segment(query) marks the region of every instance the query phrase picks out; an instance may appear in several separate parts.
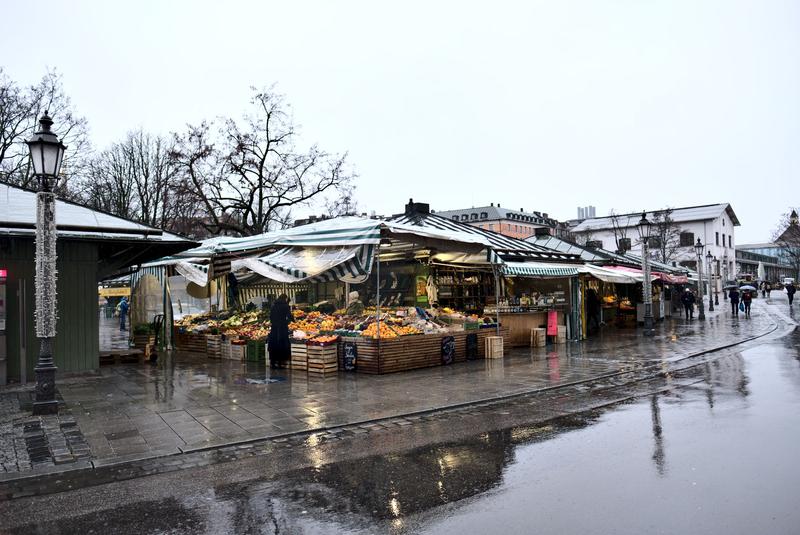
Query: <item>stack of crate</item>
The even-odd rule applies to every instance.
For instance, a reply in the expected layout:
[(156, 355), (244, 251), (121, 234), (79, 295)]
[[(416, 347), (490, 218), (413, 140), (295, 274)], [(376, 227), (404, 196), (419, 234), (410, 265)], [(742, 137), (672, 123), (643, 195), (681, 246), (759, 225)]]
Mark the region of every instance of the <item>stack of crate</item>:
[(325, 374), (336, 373), (338, 370), (338, 365), (337, 344), (331, 344), (329, 345), (307, 345), (307, 370), (309, 374)]
[(206, 335), (206, 352), (209, 358), (222, 358), (222, 339), (221, 335)]
[(485, 359), (494, 359), (503, 358), (504, 354), (503, 344), (503, 340), (502, 336), (487, 336), (485, 339)]
[(228, 358), (231, 360), (240, 361), (244, 361), (246, 357), (246, 344), (237, 341), (233, 341), (229, 344), (230, 352)]
[(531, 347), (546, 347), (546, 328), (535, 328), (531, 330)]
[(558, 344), (562, 344), (566, 343), (567, 338), (566, 333), (566, 329), (567, 329), (565, 325), (558, 325), (558, 333), (556, 337), (556, 343)]
[(307, 370), (308, 360), (307, 362), (308, 353), (305, 341), (300, 342), (291, 342), (291, 353), (290, 368), (294, 370)]

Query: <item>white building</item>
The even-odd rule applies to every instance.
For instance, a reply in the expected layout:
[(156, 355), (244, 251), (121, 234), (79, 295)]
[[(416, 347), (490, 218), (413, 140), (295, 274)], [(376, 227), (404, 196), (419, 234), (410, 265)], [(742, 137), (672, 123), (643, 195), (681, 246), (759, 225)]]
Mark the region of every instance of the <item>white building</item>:
[[(736, 265), (735, 242), (735, 228), (741, 224), (729, 203), (716, 204), (673, 209), (670, 216), (678, 230), (679, 235), (677, 251), (670, 263), (696, 269), (696, 253), (694, 246), (698, 238), (705, 245), (704, 256), (709, 250), (719, 264), (720, 275), (724, 275), (727, 261), (727, 273), (731, 279), (735, 274)], [(641, 212), (587, 219), (579, 223), (572, 231), (578, 241), (582, 243), (593, 243), (598, 247), (613, 251), (624, 249), (630, 250), (637, 255), (641, 255), (641, 241), (639, 237), (638, 224), (641, 218)], [(662, 210), (647, 212), (647, 218), (652, 222)], [(624, 233), (626, 239), (620, 239)]]

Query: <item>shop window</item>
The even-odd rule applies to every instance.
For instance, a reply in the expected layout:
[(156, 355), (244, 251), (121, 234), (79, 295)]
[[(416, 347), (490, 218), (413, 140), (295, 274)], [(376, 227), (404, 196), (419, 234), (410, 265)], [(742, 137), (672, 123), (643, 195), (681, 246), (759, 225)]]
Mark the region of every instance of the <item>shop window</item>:
[(681, 232), (680, 235), (680, 246), (694, 246), (695, 243), (694, 238), (694, 233), (690, 232)]

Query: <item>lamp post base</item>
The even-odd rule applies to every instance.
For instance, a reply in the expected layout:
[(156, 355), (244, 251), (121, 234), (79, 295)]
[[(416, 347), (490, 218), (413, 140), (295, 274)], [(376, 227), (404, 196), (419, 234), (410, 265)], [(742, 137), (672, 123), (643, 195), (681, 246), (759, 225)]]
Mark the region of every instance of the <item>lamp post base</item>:
[(58, 413), (58, 402), (55, 396), (55, 376), (57, 367), (53, 366), (37, 366), (35, 369), (36, 382), (35, 391), (35, 398), (32, 409), (34, 415), (54, 414)]
[(652, 316), (647, 316), (647, 314), (644, 318), (644, 330), (643, 334), (646, 336), (654, 336), (654, 321)]

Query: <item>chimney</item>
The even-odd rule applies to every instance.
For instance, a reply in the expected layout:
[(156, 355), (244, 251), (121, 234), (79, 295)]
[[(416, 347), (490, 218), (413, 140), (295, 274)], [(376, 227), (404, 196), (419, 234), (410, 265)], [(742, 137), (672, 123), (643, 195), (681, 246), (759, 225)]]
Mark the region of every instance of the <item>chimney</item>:
[(494, 207), (494, 203), (492, 201), (490, 204), (491, 207)]
[(542, 216), (543, 218), (548, 219), (549, 217), (547, 213), (543, 213)]
[(413, 199), (409, 199), (409, 203), (405, 207), (405, 215), (424, 214), (430, 213), (430, 208), (429, 204), (425, 203), (414, 203)]
[(520, 208), (520, 212), (524, 212), (524, 208)]

